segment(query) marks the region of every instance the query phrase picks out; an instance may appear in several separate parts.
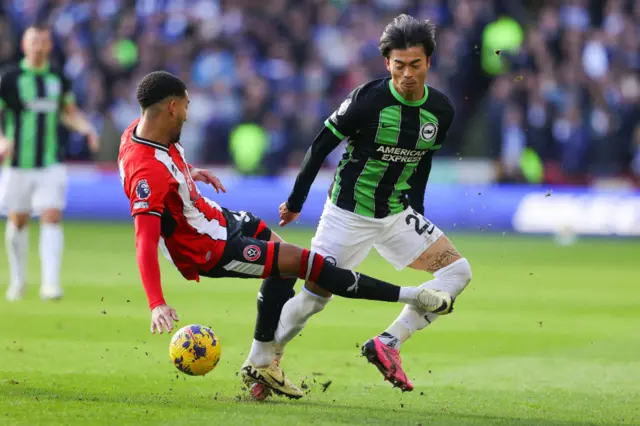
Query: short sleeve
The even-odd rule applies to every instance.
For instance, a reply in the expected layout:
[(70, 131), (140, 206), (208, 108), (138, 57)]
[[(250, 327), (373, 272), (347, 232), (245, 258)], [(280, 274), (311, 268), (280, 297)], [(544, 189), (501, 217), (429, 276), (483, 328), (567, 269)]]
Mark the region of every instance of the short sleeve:
[(161, 217), (164, 210), (165, 200), (170, 188), (170, 175), (165, 171), (158, 167), (147, 167), (140, 168), (133, 172), (131, 176), (127, 177), (127, 194), (130, 201), (130, 208), (132, 216), (139, 214), (153, 214)]
[(331, 116), (325, 120), (324, 124), (335, 136), (342, 140), (350, 136), (353, 136), (358, 129), (358, 125), (362, 123), (361, 119), (363, 111), (363, 103), (359, 95), (361, 87), (354, 89)]

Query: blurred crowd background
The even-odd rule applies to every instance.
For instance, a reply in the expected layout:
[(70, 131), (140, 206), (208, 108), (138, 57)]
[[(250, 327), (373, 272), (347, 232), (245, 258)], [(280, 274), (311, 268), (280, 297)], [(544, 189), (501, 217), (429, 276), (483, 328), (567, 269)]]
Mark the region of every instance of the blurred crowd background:
[[(439, 156), (457, 158), (484, 158), (493, 163), (500, 181), (541, 181), (553, 183), (587, 183), (599, 178), (616, 178), (639, 182), (640, 170), (640, 0), (235, 0), (3, 0), (0, 7), (0, 65), (20, 59), (19, 39), (26, 26), (35, 21), (50, 23), (56, 41), (53, 62), (64, 68), (80, 104), (101, 131), (104, 146), (98, 160), (115, 161), (120, 133), (138, 114), (134, 85), (144, 74), (160, 68), (175, 73), (188, 83), (191, 100), (188, 122), (181, 136), (188, 154), (197, 163), (232, 165), (244, 173), (275, 175), (289, 166), (298, 165), (324, 120), (355, 86), (387, 74), (376, 45), (385, 25), (399, 13), (408, 13), (437, 23), (437, 47), (427, 82), (449, 95), (457, 110), (456, 121)], [(66, 153), (70, 160), (86, 161), (90, 156), (80, 135), (70, 135)], [(327, 161), (328, 168), (337, 162), (339, 151)]]

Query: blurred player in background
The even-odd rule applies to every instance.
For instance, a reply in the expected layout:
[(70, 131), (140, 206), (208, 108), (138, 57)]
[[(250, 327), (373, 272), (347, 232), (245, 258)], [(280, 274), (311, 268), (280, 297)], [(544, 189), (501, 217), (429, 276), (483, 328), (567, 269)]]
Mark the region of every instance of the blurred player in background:
[(33, 25), (26, 30), (22, 39), (24, 58), (20, 63), (3, 70), (0, 74), (0, 112), (3, 116), (4, 125), (0, 133), (0, 159), (5, 160), (0, 181), (0, 204), (9, 212), (5, 237), (9, 262), (10, 284), (5, 297), (12, 302), (23, 297), (27, 281), (28, 236), (27, 226), (31, 213), (40, 213), (40, 237), (41, 279), (40, 294), (42, 299), (59, 299), (64, 294), (60, 282), (60, 269), (63, 248), (62, 211), (65, 205), (66, 170), (60, 159), (58, 128), (60, 121), (70, 129), (87, 136), (90, 149), (95, 152), (100, 147), (97, 132), (76, 106), (70, 83), (61, 72), (50, 66), (49, 57), (52, 47), (51, 32), (46, 26)]
[[(137, 262), (151, 312), (151, 332), (171, 331), (178, 318), (175, 310), (166, 304), (163, 296), (158, 258), (158, 246), (186, 279), (198, 281), (200, 276), (212, 277), (263, 278), (254, 343), (263, 342), (257, 349), (274, 348), (273, 338), (284, 302), (292, 296), (295, 279), (281, 277), (297, 277), (314, 283), (320, 288), (345, 297), (415, 304), (417, 309), (448, 313), (452, 307), (452, 299), (447, 293), (415, 287), (400, 287), (357, 273), (336, 267), (314, 252), (285, 243), (252, 213), (231, 211), (202, 196), (195, 183), (199, 181), (212, 184), (217, 191), (225, 191), (219, 180), (209, 171), (194, 168), (187, 163), (179, 140), (182, 127), (187, 118), (188, 95), (185, 83), (170, 73), (159, 71), (145, 76), (138, 85), (137, 98), (141, 108), (141, 117), (133, 122), (122, 136), (119, 157), (120, 174), (135, 222)], [(242, 370), (243, 378), (247, 384), (259, 383), (289, 397), (298, 398), (304, 395), (284, 374), (274, 359), (273, 352), (261, 353), (254, 348)]]
[[(373, 247), (398, 270), (408, 267), (432, 273), (435, 277), (420, 287), (440, 290), (457, 296), (471, 280), (471, 271), (468, 261), (460, 255), (451, 242), (437, 227), (424, 217), (424, 195), (434, 153), (443, 145), (454, 116), (453, 106), (446, 96), (425, 82), (435, 44), (435, 28), (432, 23), (401, 14), (386, 27), (380, 41), (380, 50), (385, 59), (391, 77), (372, 81), (356, 88), (330, 117), (308, 151), (290, 197), (280, 207), (281, 227), (297, 219), (313, 182), (327, 155), (346, 138), (347, 147), (336, 173), (316, 234), (312, 241), (312, 250), (335, 262), (338, 266), (350, 269), (359, 266)], [(380, 335), (366, 342), (362, 348), (363, 354), (395, 385), (404, 390), (412, 390), (413, 386), (402, 369), (399, 353), (400, 345), (414, 333), (432, 323), (439, 316), (408, 304), (397, 319)], [(285, 304), (276, 336), (278, 357), (282, 354), (285, 344), (298, 334), (312, 315), (321, 311), (329, 301), (331, 294), (307, 282), (304, 290)]]

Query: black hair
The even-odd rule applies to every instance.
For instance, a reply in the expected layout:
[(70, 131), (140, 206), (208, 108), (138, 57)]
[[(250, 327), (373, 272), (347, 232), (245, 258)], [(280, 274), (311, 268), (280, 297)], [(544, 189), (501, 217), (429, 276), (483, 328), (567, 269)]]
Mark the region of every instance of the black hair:
[(26, 28), (26, 30), (31, 29), (33, 29), (37, 31), (47, 31), (51, 32), (51, 28), (46, 22), (42, 21), (35, 21)]
[(414, 46), (422, 45), (427, 57), (431, 56), (436, 48), (435, 33), (435, 25), (428, 20), (420, 20), (405, 14), (401, 14), (395, 18), (392, 22), (387, 25), (380, 39), (379, 50), (384, 57), (388, 58), (392, 50), (397, 49), (407, 49)]
[(169, 97), (175, 96), (178, 97), (185, 97), (187, 88), (185, 84), (181, 79), (166, 71), (155, 71), (146, 75), (139, 83), (137, 89), (136, 96), (139, 104), (143, 110), (148, 108), (157, 103)]

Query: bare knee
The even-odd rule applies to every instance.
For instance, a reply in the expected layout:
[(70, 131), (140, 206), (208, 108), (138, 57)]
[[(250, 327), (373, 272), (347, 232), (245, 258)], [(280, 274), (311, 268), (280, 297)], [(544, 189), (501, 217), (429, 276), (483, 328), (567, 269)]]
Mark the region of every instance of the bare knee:
[(10, 213), (8, 216), (9, 221), (18, 229), (22, 229), (27, 226), (30, 216), (28, 213)]
[(62, 220), (62, 211), (55, 209), (45, 209), (41, 214), (40, 219), (41, 223), (50, 224), (59, 224)]
[[(325, 298), (330, 298), (333, 294), (320, 287), (316, 284), (312, 282), (308, 281), (304, 285), (307, 291), (318, 296)], [(272, 232), (270, 240), (272, 242), (276, 242), (281, 243), (281, 248), (279, 256), (282, 256), (282, 248), (284, 241), (279, 235), (274, 232)], [(300, 258), (301, 260), (301, 255), (297, 257), (297, 262), (294, 258), (294, 262), (299, 269)], [(281, 274), (283, 270), (280, 268)]]
[(451, 241), (444, 235), (443, 235), (430, 246), (409, 266), (413, 269), (422, 270), (433, 273), (453, 263), (462, 258), (462, 257), (456, 249)]
[(281, 276), (288, 276), (297, 277), (300, 271), (303, 249), (294, 245), (286, 243), (279, 243), (278, 262), (278, 266)]

